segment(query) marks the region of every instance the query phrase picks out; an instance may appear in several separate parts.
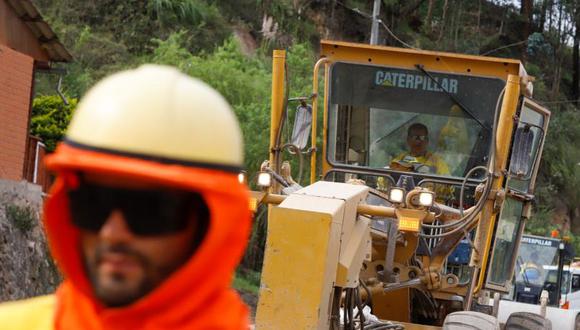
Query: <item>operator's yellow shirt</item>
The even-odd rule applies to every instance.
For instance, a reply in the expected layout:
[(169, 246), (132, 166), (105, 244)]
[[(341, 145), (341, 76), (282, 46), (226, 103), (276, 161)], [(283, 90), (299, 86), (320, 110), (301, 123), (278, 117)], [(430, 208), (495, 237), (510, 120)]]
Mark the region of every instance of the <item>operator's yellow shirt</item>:
[(442, 175), (446, 175), (450, 174), (448, 165), (438, 156), (430, 152), (426, 152), (424, 156), (411, 156), (408, 152), (404, 152), (393, 159), (392, 162), (400, 162), (406, 159), (414, 159), (418, 163), (425, 165), (431, 169), (428, 173), (432, 173)]
[(56, 303), (56, 299), (55, 295), (47, 295), (24, 300), (4, 303), (0, 304), (0, 329), (13, 330), (50, 330), (54, 329), (54, 320)]
[[(396, 163), (404, 163), (412, 165), (414, 167), (419, 167), (412, 171), (422, 173), (429, 173), (441, 175), (450, 175), (449, 167), (442, 158), (430, 152), (426, 152), (424, 156), (411, 156), (407, 151), (395, 157), (391, 162), (391, 164)], [(436, 200), (442, 203), (451, 198), (453, 198), (454, 190), (452, 186), (444, 184), (428, 184), (426, 187), (430, 189), (436, 193)]]

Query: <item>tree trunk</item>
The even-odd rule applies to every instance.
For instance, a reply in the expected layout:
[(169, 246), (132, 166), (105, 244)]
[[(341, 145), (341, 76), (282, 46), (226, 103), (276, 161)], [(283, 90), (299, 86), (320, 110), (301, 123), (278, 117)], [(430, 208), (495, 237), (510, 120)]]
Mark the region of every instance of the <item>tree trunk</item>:
[(425, 0), (415, 0), (413, 1), (404, 1), (408, 4), (407, 5), (401, 8), (400, 11), (401, 17), (407, 17), (412, 14), (422, 5)]
[(553, 11), (553, 0), (548, 0), (548, 31), (551, 31), (552, 27), (553, 19), (552, 21)]
[(558, 97), (560, 88), (561, 74), (562, 65), (564, 56), (562, 48), (562, 45), (558, 45), (558, 48), (556, 49), (555, 56), (556, 56), (555, 61), (554, 75), (552, 80), (551, 99), (555, 101)]
[(325, 38), (327, 39), (335, 37), (333, 36), (335, 35), (331, 35), (331, 31), (334, 31), (336, 26), (335, 21), (335, 16), (336, 0), (332, 1), (330, 1), (330, 12), (328, 20), (325, 25)]
[[(572, 59), (573, 65), (573, 77), (572, 92), (574, 101), (580, 99), (580, 88), (579, 84), (580, 76), (579, 50), (580, 44), (580, 18), (578, 14), (579, 8), (575, 8), (575, 13), (574, 17), (575, 23), (574, 42), (573, 47), (573, 55)], [(575, 104), (578, 105), (578, 101), (576, 101)]]
[(541, 33), (542, 32), (544, 31), (544, 27), (546, 18), (546, 13), (549, 0), (543, 0), (542, 3), (540, 12), (540, 16), (537, 28), (537, 31)]
[(427, 14), (425, 20), (425, 30), (428, 32), (432, 32), (432, 14), (434, 2), (434, 0), (429, 0)]
[(502, 15), (499, 29), (499, 33), (497, 33), (501, 36), (503, 33), (503, 31), (506, 19), (508, 19), (508, 7), (504, 8)]
[(460, 2), (459, 5), (456, 16), (455, 20), (454, 37), (454, 50), (457, 51), (458, 51), (458, 44), (459, 32), (461, 28), (461, 24), (462, 6), (462, 2)]
[[(478, 3), (477, 21), (476, 33), (479, 34), (481, 25), (481, 13), (482, 5), (481, 0), (479, 0)], [(477, 39), (480, 40), (480, 38)]]
[[(521, 0), (521, 14), (523, 18), (522, 35), (520, 40), (527, 40), (527, 39), (531, 33), (531, 29), (533, 16), (532, 17), (533, 11), (533, 0)], [(526, 62), (527, 56), (527, 42), (520, 45), (520, 50), (522, 61)]]
[[(449, 14), (450, 21), (448, 27), (449, 32), (450, 30), (449, 40), (448, 38), (447, 46), (446, 50), (450, 50), (454, 52), (458, 52), (457, 51), (454, 38), (456, 22), (456, 18), (455, 14), (452, 10)], [(454, 8), (453, 4), (450, 8)]]
[(445, 0), (443, 8), (442, 18), (441, 19), (440, 34), (438, 39), (438, 43), (442, 39), (445, 29), (445, 23), (448, 7), (448, 0)]
[(558, 6), (558, 14), (559, 16), (558, 21), (558, 25), (557, 36), (558, 40), (560, 40), (562, 35), (562, 26), (563, 8), (563, 4), (562, 0), (560, 0), (560, 2)]

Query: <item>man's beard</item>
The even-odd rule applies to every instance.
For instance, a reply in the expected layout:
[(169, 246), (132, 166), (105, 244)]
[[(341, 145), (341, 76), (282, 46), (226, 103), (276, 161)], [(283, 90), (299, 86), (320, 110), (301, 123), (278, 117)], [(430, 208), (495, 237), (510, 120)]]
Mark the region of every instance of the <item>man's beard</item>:
[[(124, 244), (118, 244), (114, 245), (98, 245), (95, 252), (95, 258), (92, 264), (85, 255), (84, 260), (85, 271), (88, 276), (92, 286), (94, 294), (98, 300), (108, 307), (119, 307), (126, 306), (136, 301), (150, 292), (155, 288), (158, 283), (155, 283), (154, 268), (146, 257), (137, 251)], [(103, 259), (103, 255), (107, 253), (113, 253), (122, 254), (129, 258), (134, 259), (139, 265), (143, 271), (143, 276), (138, 283), (130, 283), (134, 280), (129, 279), (122, 273), (113, 273), (110, 275), (109, 282), (114, 282), (112, 286), (103, 284), (99, 275), (99, 266)]]

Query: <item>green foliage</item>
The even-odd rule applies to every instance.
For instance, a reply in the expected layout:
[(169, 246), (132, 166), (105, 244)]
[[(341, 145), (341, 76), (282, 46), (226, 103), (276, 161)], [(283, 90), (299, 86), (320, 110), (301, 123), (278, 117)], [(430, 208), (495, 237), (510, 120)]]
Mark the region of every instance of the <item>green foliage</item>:
[(5, 209), (8, 220), (18, 229), (22, 232), (25, 233), (31, 230), (36, 222), (36, 218), (34, 210), (29, 206), (21, 206), (13, 204), (8, 204)]
[(580, 113), (577, 111), (564, 111), (554, 118), (550, 125), (544, 148), (544, 153), (541, 166), (542, 166), (544, 174), (540, 179), (539, 185), (543, 186), (544, 190), (540, 190), (541, 196), (549, 200), (561, 197), (560, 194), (566, 196), (564, 201), (568, 206), (573, 207), (580, 204), (580, 166), (577, 165), (580, 161), (580, 150), (575, 143), (580, 140)]
[(545, 143), (541, 166), (541, 170), (536, 186), (536, 203), (533, 216), (526, 224), (526, 232), (541, 236), (549, 236), (552, 229), (557, 229), (562, 232), (562, 236), (570, 236), (571, 242), (575, 247), (576, 251), (580, 251), (580, 241), (578, 228), (571, 224), (571, 232), (563, 231), (559, 224), (553, 224), (552, 220), (556, 214), (564, 208), (570, 210), (572, 221), (574, 210), (580, 202), (580, 165), (580, 151), (575, 145), (580, 139), (580, 132), (577, 128), (580, 124), (580, 112), (568, 110), (557, 114), (552, 120)]
[(56, 143), (61, 140), (70, 121), (72, 113), (77, 104), (77, 99), (68, 99), (69, 105), (65, 105), (59, 96), (49, 95), (51, 96), (41, 96), (37, 97), (33, 100), (31, 124), (31, 134), (40, 137), (45, 145), (48, 151), (52, 151), (56, 148)]
[(227, 40), (211, 54), (193, 55), (185, 49), (185, 35), (183, 31), (171, 35), (167, 40), (156, 40), (157, 48), (154, 50), (150, 62), (175, 66), (192, 76), (202, 80), (218, 90), (231, 104), (241, 124), (246, 148), (246, 157), (245, 166), (252, 172), (256, 170), (261, 162), (268, 157), (268, 132), (265, 128), (269, 127), (270, 74), (264, 59), (247, 57), (240, 52), (236, 41), (231, 38)]
[(192, 0), (149, 0), (149, 5), (158, 17), (163, 21), (169, 23), (179, 21), (193, 23), (193, 24), (201, 22), (205, 15), (207, 7), (203, 3)]
[[(193, 55), (185, 49), (186, 37), (185, 31), (181, 31), (170, 36), (165, 40), (155, 40), (157, 46), (150, 61), (155, 63), (175, 66), (192, 76), (201, 79), (219, 91), (232, 105), (241, 125), (244, 136), (246, 160), (245, 165), (251, 175), (257, 170), (262, 161), (268, 158), (269, 132), (270, 120), (271, 74), (269, 65), (270, 59), (262, 55), (249, 57), (241, 53), (235, 39), (229, 38), (211, 54)], [(312, 86), (312, 69), (315, 57), (310, 47), (306, 44), (297, 44), (288, 51), (288, 61), (290, 84), (292, 92), (291, 96), (310, 96)], [(286, 124), (292, 126), (292, 120)], [(294, 103), (290, 108), (296, 107)]]
[(247, 269), (239, 268), (236, 272), (232, 285), (236, 290), (251, 293), (257, 295), (259, 291), (260, 282), (260, 278), (261, 274), (258, 272)]
[[(136, 66), (144, 61), (157, 46), (156, 40), (164, 40), (178, 31), (185, 31), (186, 35), (184, 48), (193, 53), (212, 49), (223, 42), (230, 34), (230, 26), (213, 1), (195, 0), (128, 0), (124, 1), (104, 0), (90, 2), (71, 0), (36, 0), (37, 4), (61, 40), (74, 57), (75, 61), (65, 66), (68, 72), (63, 82), (63, 88), (70, 96), (81, 97), (87, 89), (103, 77), (119, 70)], [(54, 84), (49, 76), (44, 75), (39, 78), (37, 89), (40, 93), (47, 94), (52, 92)]]
[[(245, 164), (251, 175), (268, 155), (270, 118), (271, 68), (270, 50), (274, 47), (288, 48), (287, 57), (290, 97), (309, 96), (312, 91), (312, 68), (317, 56), (312, 46), (321, 38), (365, 42), (369, 40), (370, 20), (351, 9), (356, 8), (368, 14), (372, 12), (372, 2), (360, 0), (328, 1), (286, 0), (249, 0), (227, 1), (203, 0), (132, 0), (120, 1), (34, 0), (61, 40), (74, 55), (76, 61), (66, 65), (67, 74), (63, 82), (64, 91), (72, 97), (81, 97), (90, 86), (103, 77), (113, 72), (151, 62), (172, 65), (193, 76), (202, 79), (222, 93), (231, 104), (241, 124), (244, 135), (246, 160)], [(524, 61), (529, 74), (535, 76), (534, 89), (535, 98), (542, 101), (567, 100), (573, 95), (571, 42), (570, 37), (574, 6), (568, 1), (534, 1), (533, 27), (525, 28), (527, 20), (521, 15), (518, 2), (501, 0), (475, 1), (417, 1), (383, 0), (380, 18), (398, 38), (416, 47), (431, 50), (481, 54), (491, 51), (490, 56), (520, 58)], [(548, 234), (556, 203), (564, 201), (573, 213), (580, 201), (578, 171), (580, 134), (577, 129), (580, 119), (575, 106), (557, 103), (551, 104), (552, 116), (536, 191), (535, 215), (527, 227), (530, 232)], [(73, 108), (52, 112), (48, 110), (60, 107), (56, 97), (54, 105), (40, 106), (47, 111), (35, 111), (32, 121), (33, 134), (40, 135), (51, 149), (61, 136)], [(248, 56), (239, 51), (238, 40), (231, 32), (240, 27), (249, 30), (249, 35), (258, 47), (257, 54)], [(53, 76), (40, 75), (35, 88), (39, 94), (53, 94), (56, 81)], [(290, 103), (283, 141), (288, 141), (297, 103)], [(403, 46), (381, 27), (379, 40), (390, 46)], [(296, 157), (285, 152), (284, 159), (291, 159), (295, 175), (298, 167)], [(540, 25), (541, 12), (552, 14)], [(265, 26), (265, 18), (272, 18), (271, 26)], [(318, 127), (322, 127), (322, 116), (318, 116)], [(303, 175), (308, 173), (307, 161)]]
[(545, 207), (546, 203), (542, 201), (538, 197), (537, 203), (532, 216), (526, 223), (525, 228), (525, 233), (541, 236), (549, 236), (552, 229), (556, 229), (550, 225), (551, 221), (550, 221), (552, 214), (552, 209)]

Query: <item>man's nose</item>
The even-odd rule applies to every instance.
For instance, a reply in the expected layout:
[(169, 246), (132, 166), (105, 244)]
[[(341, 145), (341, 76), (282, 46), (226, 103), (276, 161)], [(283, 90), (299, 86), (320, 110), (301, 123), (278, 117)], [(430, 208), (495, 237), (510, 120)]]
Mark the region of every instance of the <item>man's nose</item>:
[(133, 235), (128, 226), (123, 213), (119, 210), (115, 208), (109, 215), (106, 221), (102, 227), (99, 232), (99, 237), (103, 240), (105, 240), (111, 243), (125, 242), (131, 239)]

